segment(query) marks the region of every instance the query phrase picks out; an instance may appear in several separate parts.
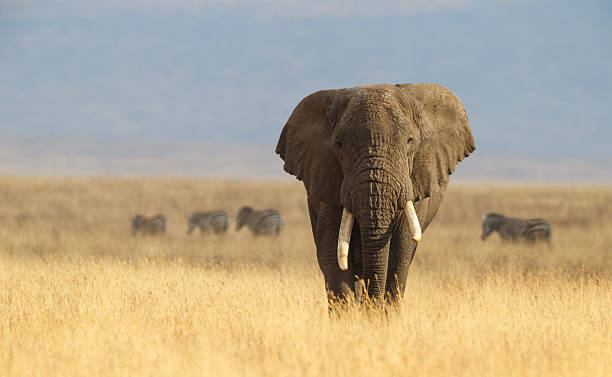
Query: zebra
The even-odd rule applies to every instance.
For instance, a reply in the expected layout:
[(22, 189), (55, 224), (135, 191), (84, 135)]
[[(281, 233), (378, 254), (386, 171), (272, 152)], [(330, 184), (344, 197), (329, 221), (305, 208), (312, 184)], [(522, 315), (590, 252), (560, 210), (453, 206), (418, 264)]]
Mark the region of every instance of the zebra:
[(486, 215), (482, 215), (483, 225), (483, 232), (481, 238), (484, 241), (491, 233), (495, 231), (499, 232), (500, 238), (504, 241), (524, 241), (528, 243), (533, 243), (540, 240), (544, 240), (550, 243), (552, 228), (549, 223), (542, 219), (519, 219), (507, 217), (499, 214), (491, 213)]
[(160, 234), (166, 232), (167, 225), (167, 221), (165, 215), (159, 214), (149, 218), (143, 215), (139, 214), (132, 218), (132, 235), (134, 236), (140, 232), (142, 234)]
[(245, 206), (240, 208), (237, 214), (236, 225), (236, 230), (239, 231), (245, 224), (255, 236), (264, 235), (278, 235), (284, 226), (284, 217), (276, 210), (270, 209), (259, 211), (253, 210), (251, 207)]
[(229, 217), (224, 211), (216, 210), (217, 211), (205, 212), (196, 212), (191, 214), (188, 218), (188, 227), (187, 234), (191, 234), (196, 227), (199, 227), (201, 233), (203, 233), (211, 231), (216, 234), (226, 233), (229, 226)]

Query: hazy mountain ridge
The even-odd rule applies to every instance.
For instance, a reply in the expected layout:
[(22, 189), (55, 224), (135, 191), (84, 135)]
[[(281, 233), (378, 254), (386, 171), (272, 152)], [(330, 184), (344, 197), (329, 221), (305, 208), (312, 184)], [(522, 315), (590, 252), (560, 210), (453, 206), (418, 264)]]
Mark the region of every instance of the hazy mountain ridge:
[[(0, 174), (31, 175), (82, 175), (155, 176), (159, 175), (243, 179), (293, 179), (282, 170), (282, 160), (275, 154), (273, 145), (266, 146), (237, 143), (230, 145), (194, 142), (152, 142), (120, 140), (93, 141), (83, 140), (13, 139), (0, 140)], [(501, 181), (506, 180), (539, 182), (586, 183), (612, 183), (612, 159), (580, 159), (531, 157), (512, 155), (481, 153), (478, 149), (458, 166), (452, 180), (465, 181)]]

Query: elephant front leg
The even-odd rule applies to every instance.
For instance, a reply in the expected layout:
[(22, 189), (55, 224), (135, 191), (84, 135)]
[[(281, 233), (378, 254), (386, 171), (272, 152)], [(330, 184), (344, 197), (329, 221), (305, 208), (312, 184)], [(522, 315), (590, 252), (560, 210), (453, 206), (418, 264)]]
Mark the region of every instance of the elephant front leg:
[(408, 272), (416, 251), (417, 243), (412, 238), (412, 234), (406, 221), (403, 217), (399, 219), (396, 230), (394, 231), (391, 239), (388, 266), (388, 273), (386, 282), (385, 293), (386, 300), (390, 303), (397, 304), (403, 297), (405, 290)]
[(324, 276), (330, 312), (336, 307), (352, 303), (354, 300), (355, 279), (354, 264), (349, 261), (349, 267), (347, 271), (340, 270), (337, 258), (338, 236), (341, 221), (342, 209), (328, 206), (320, 202), (317, 209), (309, 200), (308, 204), (317, 252), (317, 259)]

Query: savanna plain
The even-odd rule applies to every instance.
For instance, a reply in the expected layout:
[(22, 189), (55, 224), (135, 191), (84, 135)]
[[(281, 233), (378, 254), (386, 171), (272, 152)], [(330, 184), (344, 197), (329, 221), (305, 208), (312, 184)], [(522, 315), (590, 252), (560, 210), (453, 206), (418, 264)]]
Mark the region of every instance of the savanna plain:
[[(323, 279), (317, 265), (303, 189), (299, 182), (252, 182), (185, 179), (57, 178), (0, 177), (0, 375), (8, 376), (428, 376), (612, 376), (612, 190), (611, 186), (483, 185), (451, 184), (437, 217), (424, 234), (410, 272), (403, 304), (394, 311), (351, 310), (336, 318), (328, 315)], [(278, 238), (255, 238), (244, 229), (236, 233), (234, 222), (225, 236), (187, 234), (186, 214), (198, 210), (226, 209), (234, 221), (237, 209), (246, 203), (257, 208), (278, 208), (285, 214), (286, 226)], [(480, 214), (493, 211), (517, 217), (543, 217), (553, 225), (552, 244), (532, 247), (502, 244), (496, 234), (481, 242)], [(131, 236), (130, 217), (137, 213), (164, 213), (168, 219), (168, 234), (159, 236)]]

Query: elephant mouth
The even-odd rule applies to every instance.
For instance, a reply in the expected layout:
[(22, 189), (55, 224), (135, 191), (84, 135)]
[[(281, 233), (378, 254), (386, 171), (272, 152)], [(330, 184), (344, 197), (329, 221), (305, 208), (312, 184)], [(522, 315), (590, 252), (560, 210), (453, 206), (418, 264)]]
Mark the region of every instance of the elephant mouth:
[[(339, 232), (337, 254), (338, 265), (342, 271), (348, 270), (348, 260), (350, 240), (354, 219), (354, 215), (349, 212), (345, 207), (343, 210)], [(408, 200), (403, 210), (405, 216), (408, 220), (409, 225), (412, 235), (413, 240), (417, 242), (421, 241), (421, 229), (417, 215), (412, 201)]]

